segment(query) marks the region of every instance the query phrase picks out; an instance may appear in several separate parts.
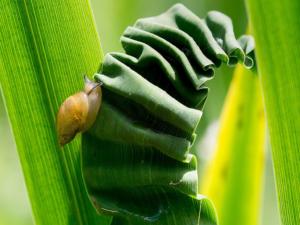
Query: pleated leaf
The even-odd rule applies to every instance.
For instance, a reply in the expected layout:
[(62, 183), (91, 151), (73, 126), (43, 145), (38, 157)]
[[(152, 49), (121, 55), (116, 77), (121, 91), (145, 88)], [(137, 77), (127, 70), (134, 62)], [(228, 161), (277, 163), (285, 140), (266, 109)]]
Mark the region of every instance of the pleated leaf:
[(195, 131), (201, 117), (208, 90), (203, 84), (213, 77), (215, 68), (223, 62), (233, 65), (239, 61), (244, 63), (246, 56), (251, 59), (248, 67), (253, 66), (253, 60), (250, 56), (253, 52), (253, 48), (245, 54), (244, 50), (251, 38), (246, 38), (244, 42), (239, 42), (235, 37), (230, 19), (223, 14), (216, 12), (210, 12), (205, 19), (201, 19), (181, 4), (177, 4), (166, 12), (158, 16), (138, 20), (135, 25), (126, 29), (120, 40), (126, 53), (110, 53), (106, 55), (99, 73), (94, 78), (98, 81), (103, 83), (103, 102), (96, 121), (92, 128), (83, 135), (82, 152), (84, 177), (90, 197), (99, 213), (115, 216), (112, 224), (142, 225), (147, 224), (164, 225), (168, 224), (193, 225), (214, 225), (218, 223), (213, 206), (209, 200), (197, 193), (198, 183), (196, 157), (188, 152), (196, 139)]

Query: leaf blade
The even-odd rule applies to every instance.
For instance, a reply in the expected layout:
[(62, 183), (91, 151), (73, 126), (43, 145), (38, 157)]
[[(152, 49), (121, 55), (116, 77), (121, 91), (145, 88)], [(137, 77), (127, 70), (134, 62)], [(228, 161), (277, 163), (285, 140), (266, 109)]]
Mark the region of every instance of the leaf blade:
[(225, 225), (230, 224), (257, 224), (259, 220), (259, 215), (260, 209), (264, 164), (265, 128), (265, 123), (261, 93), (257, 74), (239, 66), (235, 70), (234, 75), (221, 117), (221, 123), (214, 155), (212, 159), (207, 166), (202, 180), (200, 183), (202, 193), (208, 196), (214, 202), (220, 219), (220, 223)]
[(263, 8), (261, 1), (253, 0), (247, 0), (247, 5), (253, 32), (256, 41), (258, 70), (262, 85), (271, 143), (279, 205), (282, 224), (287, 225), (295, 225), (299, 223), (300, 219), (300, 192), (294, 190), (298, 190), (300, 185), (300, 169), (299, 165), (300, 159), (300, 141), (299, 137), (300, 127), (300, 119), (299, 115), (300, 101), (300, 80), (298, 75), (300, 70), (300, 65), (297, 59), (300, 57), (299, 44), (300, 35), (299, 28), (299, 19), (300, 1), (264, 1)]
[[(78, 140), (66, 148), (64, 154), (60, 149), (57, 142), (55, 127), (55, 116), (59, 103), (67, 96), (82, 86), (82, 73), (91, 74), (97, 69), (102, 57), (99, 41), (94, 26), (90, 8), (87, 1), (33, 1), (28, 2), (24, 1), (1, 1), (1, 61), (0, 67), (1, 73), (0, 80), (7, 105), (8, 112), (13, 129), (34, 215), (37, 224), (82, 224), (107, 223), (97, 215), (85, 194), (85, 188), (81, 177), (79, 144)], [(46, 192), (45, 187), (51, 188)]]
[[(244, 61), (244, 50), (240, 44), (235, 38), (230, 18), (223, 14), (217, 13), (210, 15), (209, 19), (218, 19), (210, 25), (217, 28), (212, 32), (206, 23), (181, 4), (176, 4), (164, 13), (157, 16), (138, 20), (133, 27), (126, 28), (121, 40), (125, 53), (108, 53), (105, 57), (101, 70), (95, 75), (95, 79), (103, 84), (103, 102), (96, 121), (92, 128), (83, 137), (83, 171), (88, 190), (95, 206), (100, 213), (104, 213), (114, 216), (113, 224), (119, 223), (132, 224), (160, 224), (218, 224), (214, 209), (210, 202), (197, 194), (197, 186), (198, 180), (195, 157), (189, 151), (196, 137), (195, 131), (202, 113), (203, 104), (207, 96), (207, 88), (203, 86), (204, 82), (212, 78), (214, 67), (218, 67), (222, 60), (229, 63), (227, 54), (221, 49), (225, 49), (232, 59), (229, 64), (235, 64), (239, 61)], [(197, 101), (192, 98), (198, 94)], [(253, 51), (252, 47), (247, 54)], [(226, 18), (226, 23), (221, 22)], [(183, 86), (185, 90), (179, 90)], [(229, 37), (225, 42), (225, 37)]]

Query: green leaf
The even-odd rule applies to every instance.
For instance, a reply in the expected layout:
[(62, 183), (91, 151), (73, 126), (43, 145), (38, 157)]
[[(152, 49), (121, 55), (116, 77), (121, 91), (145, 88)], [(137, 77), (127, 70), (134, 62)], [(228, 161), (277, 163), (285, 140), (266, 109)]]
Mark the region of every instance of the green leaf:
[(300, 79), (299, 75), (300, 67), (299, 57), (300, 59), (299, 42), (300, 38), (299, 21), (300, 1), (294, 0), (285, 1), (271, 0), (267, 0), (263, 2), (258, 0), (248, 0), (247, 4), (253, 31), (257, 44), (257, 58), (258, 70), (261, 80), (270, 135), (276, 180), (282, 224), (285, 225), (294, 225), (299, 224), (300, 218), (300, 168), (299, 164), (300, 160), (300, 115), (299, 111), (300, 107)]
[(62, 151), (58, 145), (55, 127), (55, 118), (59, 104), (69, 95), (82, 87), (83, 73), (91, 74), (96, 71), (102, 59), (99, 41), (95, 29), (89, 4), (84, 0), (49, 1), (41, 0), (22, 1), (12, 0), (2, 0), (0, 4), (0, 39), (0, 82), (2, 87), (8, 113), (15, 138), (23, 170), (36, 224), (59, 224), (63, 225), (70, 224), (108, 224), (109, 219), (97, 215), (87, 196), (82, 179), (80, 163), (80, 143), (78, 139)]
[(239, 66), (236, 69), (224, 107), (221, 118), (220, 130), (218, 136), (216, 148), (214, 157), (208, 165), (201, 181), (201, 192), (214, 202), (219, 217), (220, 225), (251, 225), (259, 223), (260, 216), (262, 189), (262, 178), (264, 170), (265, 123), (261, 91), (257, 74)]
[(103, 83), (103, 102), (96, 121), (92, 128), (83, 137), (83, 168), (84, 178), (91, 198), (98, 212), (114, 216), (113, 224), (125, 224), (136, 225), (149, 224), (164, 225), (169, 224), (192, 225), (196, 224), (207, 225), (217, 224), (217, 219), (212, 204), (204, 197), (197, 193), (198, 186), (197, 165), (195, 156), (189, 153), (196, 137), (195, 131), (202, 114), (201, 110), (207, 97), (207, 89), (203, 84), (213, 77), (215, 67), (219, 66), (222, 61), (226, 63), (235, 64), (239, 61), (244, 62), (245, 54), (240, 43), (234, 36), (232, 25), (229, 18), (223, 14), (216, 12), (210, 12), (205, 20), (199, 18), (181, 4), (178, 4), (159, 16), (138, 20), (133, 27), (128, 27), (123, 34), (121, 41), (126, 53), (110, 53), (106, 55), (101, 70), (95, 76), (96, 80)]

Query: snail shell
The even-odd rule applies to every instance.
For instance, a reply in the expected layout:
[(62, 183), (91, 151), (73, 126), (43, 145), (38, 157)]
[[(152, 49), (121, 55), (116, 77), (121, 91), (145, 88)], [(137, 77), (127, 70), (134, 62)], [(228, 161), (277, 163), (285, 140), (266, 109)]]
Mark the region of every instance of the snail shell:
[(84, 78), (85, 82), (85, 86), (83, 91), (77, 93), (67, 98), (62, 104), (59, 109), (57, 116), (57, 120), (56, 124), (59, 142), (60, 145), (63, 146), (71, 141), (75, 137), (77, 133), (86, 131), (92, 126), (96, 119), (101, 104), (102, 98), (102, 94), (101, 85), (102, 84), (90, 81), (86, 76)]

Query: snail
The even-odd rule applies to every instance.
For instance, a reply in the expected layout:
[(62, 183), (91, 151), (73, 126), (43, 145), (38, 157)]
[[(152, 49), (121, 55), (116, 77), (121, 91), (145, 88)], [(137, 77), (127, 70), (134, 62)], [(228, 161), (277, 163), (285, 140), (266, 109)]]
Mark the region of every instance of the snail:
[(73, 140), (77, 133), (86, 131), (92, 126), (96, 119), (101, 104), (102, 98), (102, 92), (101, 87), (102, 83), (93, 82), (86, 77), (88, 76), (84, 76), (84, 81), (85, 83), (84, 90), (77, 93), (67, 98), (61, 105), (58, 112), (57, 117), (56, 127), (57, 127), (58, 138), (60, 146), (63, 146)]

